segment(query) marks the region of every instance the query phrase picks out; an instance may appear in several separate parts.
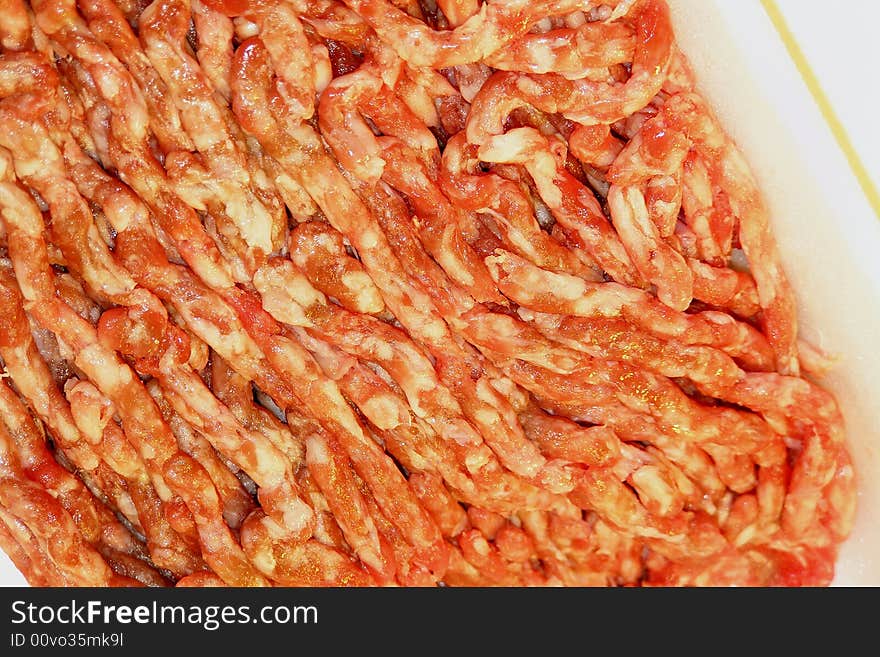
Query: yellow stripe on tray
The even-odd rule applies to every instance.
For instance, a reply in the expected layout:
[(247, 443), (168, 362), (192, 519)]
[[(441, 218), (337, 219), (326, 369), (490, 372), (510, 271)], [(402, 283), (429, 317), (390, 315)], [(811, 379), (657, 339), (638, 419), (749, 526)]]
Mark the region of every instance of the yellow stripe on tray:
[(786, 22), (775, 0), (761, 0), (762, 5), (780, 36), (788, 52), (819, 108), (832, 133), (845, 156), (868, 201), (878, 218), (880, 218), (880, 195), (852, 143), (846, 130), (834, 111), (833, 107)]

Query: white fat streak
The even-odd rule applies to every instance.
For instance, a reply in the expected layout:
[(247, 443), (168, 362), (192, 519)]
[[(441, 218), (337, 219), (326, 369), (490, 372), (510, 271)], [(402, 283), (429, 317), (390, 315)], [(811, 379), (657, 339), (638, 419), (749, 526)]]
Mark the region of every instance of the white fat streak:
[(440, 318), (432, 314), (427, 316), (421, 313), (411, 313), (410, 325), (411, 333), (415, 336), (425, 341), (433, 343), (448, 336), (448, 331), (446, 323)]
[(257, 569), (264, 573), (273, 573), (276, 567), (276, 560), (269, 550), (262, 550), (248, 555), (248, 559), (252, 562)]
[(733, 543), (737, 547), (742, 547), (750, 542), (758, 532), (758, 528), (756, 523), (753, 523), (744, 528), (737, 536)]
[[(463, 446), (474, 446), (483, 444), (483, 440), (481, 434), (474, 430), (473, 426), (462, 418), (444, 418), (435, 423), (435, 419), (431, 417), (430, 421), (433, 428), (446, 439), (450, 438), (455, 442)], [(481, 463), (485, 463), (488, 456), (483, 455)]]
[(506, 163), (519, 162), (525, 159), (523, 155), (526, 151), (526, 147), (523, 140), (522, 132), (511, 131), (502, 135), (497, 135), (490, 138), (479, 148), (478, 156), (486, 162), (501, 163)]
[(333, 78), (332, 67), (327, 47), (322, 44), (314, 44), (311, 49), (313, 60), (313, 80), (316, 92), (319, 95), (328, 87)]
[(298, 533), (306, 527), (314, 516), (312, 509), (303, 501), (297, 498), (286, 504), (283, 514), (284, 526)]
[(485, 378), (481, 378), (477, 383), (476, 388), (477, 398), (485, 403), (492, 405), (496, 402), (497, 396), (496, 391)]
[(380, 312), (384, 306), (381, 300), (378, 290), (369, 275), (362, 271), (356, 270), (346, 272), (342, 275), (341, 280), (344, 286), (356, 295), (358, 307), (364, 312)]
[(708, 172), (703, 162), (698, 160), (693, 163), (691, 175), (687, 176), (686, 181), (685, 188), (691, 192), (699, 204), (703, 207), (711, 207), (713, 203), (713, 197)]
[(725, 313), (714, 311), (705, 311), (699, 314), (703, 319), (717, 325), (730, 325), (735, 324), (735, 320)]
[(549, 17), (545, 17), (535, 23), (534, 27), (535, 31), (544, 33), (550, 31), (553, 27), (553, 23)]
[(329, 232), (313, 233), (313, 238), (314, 244), (323, 250), (330, 253), (335, 254), (339, 252), (335, 238), (334, 240), (334, 235)]
[(17, 158), (15, 161), (15, 168), (17, 175), (21, 178), (44, 173), (46, 168), (46, 162), (50, 162), (58, 159), (58, 151), (54, 144), (45, 139), (40, 141), (37, 157), (31, 158)]
[[(283, 277), (270, 267), (265, 267), (257, 272), (254, 278), (254, 284), (261, 296), (263, 308), (276, 319), (289, 325), (305, 327), (310, 327), (314, 325), (306, 316), (303, 305), (309, 306), (315, 303), (322, 304), (326, 301), (324, 296), (313, 288), (304, 278), (297, 276)], [(305, 304), (300, 304), (300, 299), (306, 300)]]
[(108, 358), (107, 349), (98, 343), (94, 343), (86, 346), (78, 352), (75, 362), (80, 367), (93, 379), (101, 390), (117, 389), (130, 384), (134, 381), (134, 375), (129, 367), (123, 363), (114, 363), (112, 359)]
[(487, 256), (484, 260), (488, 271), (495, 282), (497, 283), (501, 277), (502, 272), (505, 271), (504, 263), (506, 262), (508, 258), (506, 253), (498, 253), (495, 255)]
[(457, 282), (466, 287), (470, 287), (474, 284), (474, 280), (471, 274), (458, 258), (456, 253), (448, 249), (444, 249), (438, 256), (437, 260), (444, 270)]
[(379, 243), (379, 234), (372, 228), (367, 228), (361, 232), (359, 241), (358, 250), (375, 248)]
[(486, 427), (489, 427), (500, 423), (501, 419), (499, 413), (491, 409), (481, 408), (475, 412), (474, 417), (477, 422)]
[(0, 183), (0, 212), (14, 228), (29, 237), (37, 237), (42, 235), (44, 228), (36, 202), (26, 193), (11, 183)]
[(433, 369), (429, 367), (421, 370), (412, 369), (408, 379), (400, 383), (414, 413), (421, 418), (428, 418), (428, 411), (421, 405), (422, 393), (434, 393), (433, 400), (445, 408), (459, 409), (458, 404), (446, 388), (439, 386)]
[(230, 288), (235, 285), (227, 264), (218, 265), (208, 254), (204, 253), (192, 254), (193, 261), (191, 267), (208, 286), (214, 289), (221, 289)]
[(534, 180), (540, 196), (550, 209), (557, 209), (561, 207), (563, 199), (561, 190), (554, 182), (557, 167), (555, 159), (549, 152), (543, 151), (536, 154), (532, 161), (526, 164), (527, 169)]
[[(427, 126), (436, 127), (440, 122), (439, 115), (434, 104), (434, 100), (422, 86), (414, 83), (401, 98), (412, 112)], [(437, 148), (437, 144), (430, 132), (419, 131), (415, 140), (419, 148), (426, 150), (432, 150)]]
[(292, 300), (304, 307), (309, 307), (313, 305), (322, 305), (326, 303), (326, 297), (320, 292), (314, 288), (304, 276), (298, 275), (286, 276), (284, 291), (290, 296)]
[(578, 10), (566, 16), (564, 20), (566, 26), (570, 28), (577, 28), (583, 25), (587, 22), (587, 18), (583, 11)]
[(233, 23), (235, 30), (236, 36), (242, 41), (259, 34), (259, 28), (257, 24), (241, 16), (233, 18)]
[(189, 316), (186, 321), (192, 326), (194, 332), (198, 335), (208, 344), (212, 346), (218, 345), (223, 345), (224, 350), (228, 350), (230, 356), (237, 356), (248, 352), (250, 347), (249, 340), (241, 331), (234, 331), (230, 333), (223, 333), (216, 325), (209, 321), (195, 316)]
[(287, 466), (283, 455), (273, 446), (266, 444), (262, 444), (265, 439), (261, 434), (254, 436), (243, 436), (242, 442), (252, 445), (254, 449), (258, 474), (260, 481), (256, 483), (262, 487), (274, 487), (280, 485), (287, 473)]
[(270, 517), (267, 516), (261, 519), (260, 524), (266, 529), (269, 536), (274, 540), (282, 540), (288, 536), (288, 532), (280, 524)]
[(274, 180), (275, 184), (282, 193), (284, 200), (294, 217), (303, 217), (311, 215), (315, 210), (314, 202), (310, 198), (299, 183), (286, 173), (281, 173)]
[(710, 220), (708, 214), (704, 212), (701, 212), (692, 217), (692, 223), (694, 232), (698, 235), (711, 235), (711, 231)]
[(489, 459), (488, 455), (482, 453), (482, 450), (478, 451), (480, 452), (468, 454), (465, 459), (465, 466), (470, 473), (476, 473), (486, 465)]
[(0, 180), (7, 181), (12, 179), (13, 165), (12, 155), (4, 148), (0, 148)]
[(554, 281), (553, 291), (565, 299), (581, 299), (586, 292), (586, 286), (582, 280), (573, 276), (561, 276)]
[(402, 424), (404, 420), (398, 399), (388, 394), (376, 394), (371, 397), (359, 405), (362, 411), (376, 427), (382, 430), (390, 430)]
[(546, 271), (535, 268), (529, 268), (526, 283), (530, 290), (550, 289), (557, 296), (565, 300), (574, 301), (582, 299), (587, 291), (586, 284), (582, 279), (569, 275)]
[(519, 253), (528, 255), (536, 259), (539, 255), (534, 248), (530, 239), (520, 231), (514, 228), (512, 228), (507, 231), (506, 237)]
[(271, 253), (273, 249), (272, 238), (272, 229), (273, 221), (267, 209), (257, 200), (253, 199), (247, 205), (248, 212), (236, 220), (244, 240), (252, 247), (261, 249), (266, 253)]
[(340, 391), (336, 383), (328, 379), (326, 379), (319, 384), (320, 389), (327, 398), (333, 405), (337, 411), (334, 415), (335, 419), (351, 434), (361, 441), (365, 441), (366, 438), (361, 427)]
[[(407, 387), (422, 392), (428, 392), (438, 390), (438, 394), (443, 394), (444, 388), (438, 388), (438, 384), (435, 372), (429, 363), (425, 362), (422, 355), (418, 353), (411, 353), (408, 357), (408, 362), (415, 365), (410, 370), (412, 383)], [(404, 351), (410, 351), (408, 347), (404, 347)]]
[(301, 377), (308, 372), (305, 360), (301, 352), (288, 338), (277, 336), (272, 340), (274, 348), (279, 352), (278, 357), (284, 369), (284, 372), (294, 377)]
[(637, 469), (630, 477), (630, 481), (642, 497), (653, 500), (660, 504), (665, 509), (669, 509), (673, 500), (674, 492), (667, 481), (662, 476), (661, 471), (657, 466), (651, 465), (646, 465)]
[(536, 72), (542, 73), (552, 71), (555, 67), (556, 55), (550, 43), (544, 40), (537, 39), (530, 42), (527, 47), (529, 58), (535, 63), (537, 68)]
[(306, 458), (308, 463), (316, 465), (326, 465), (330, 463), (330, 458), (322, 439), (313, 434), (306, 438)]
[(596, 313), (606, 317), (614, 317), (619, 315), (622, 309), (626, 304), (627, 300), (618, 294), (607, 294), (601, 293), (583, 297), (576, 302), (574, 306), (574, 314), (585, 317), (589, 317)]
[(81, 433), (94, 445), (101, 441), (104, 429), (112, 416), (112, 405), (108, 402), (104, 404), (100, 394), (94, 386), (88, 382), (80, 381), (66, 392), (74, 420)]
[(642, 233), (656, 237), (656, 228), (650, 219), (644, 197), (641, 191), (635, 186), (625, 188), (624, 193), (627, 205), (629, 206), (632, 219)]
[(392, 346), (388, 344), (385, 340), (371, 335), (364, 338), (361, 343), (363, 347), (368, 350), (380, 361), (387, 361), (394, 358), (394, 350)]

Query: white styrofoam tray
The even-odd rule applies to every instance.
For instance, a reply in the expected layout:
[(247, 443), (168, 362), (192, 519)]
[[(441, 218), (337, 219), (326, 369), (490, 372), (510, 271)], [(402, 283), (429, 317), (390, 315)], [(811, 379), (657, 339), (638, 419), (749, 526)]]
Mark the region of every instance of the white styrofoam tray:
[[(759, 0), (669, 0), (679, 43), (695, 69), (701, 87), (724, 125), (744, 151), (764, 190), (787, 271), (798, 295), (802, 336), (838, 357), (837, 367), (823, 382), (837, 397), (844, 411), (859, 484), (859, 505), (854, 532), (841, 551), (835, 584), (880, 586), (880, 376), (880, 268), (880, 219), (874, 214), (845, 158)], [(25, 585), (25, 580), (0, 551), (0, 585)]]

